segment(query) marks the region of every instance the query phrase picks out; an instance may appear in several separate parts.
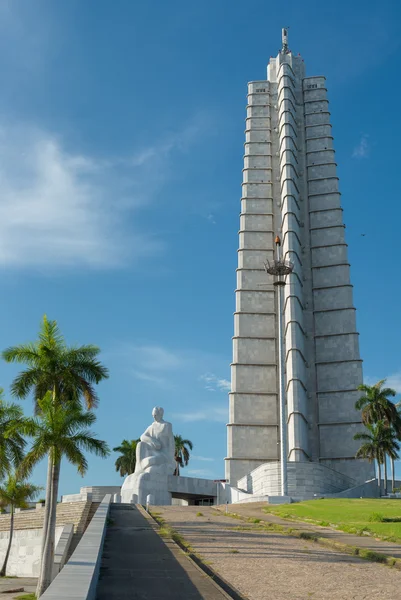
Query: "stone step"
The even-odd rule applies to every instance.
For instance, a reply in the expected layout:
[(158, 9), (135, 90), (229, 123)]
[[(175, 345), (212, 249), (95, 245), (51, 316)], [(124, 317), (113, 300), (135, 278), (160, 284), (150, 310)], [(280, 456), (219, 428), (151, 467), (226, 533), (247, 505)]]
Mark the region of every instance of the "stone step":
[[(88, 517), (92, 504), (91, 500), (86, 502), (60, 503), (57, 505), (56, 526), (73, 523), (75, 532), (82, 533), (87, 524)], [(14, 521), (14, 526), (16, 530), (23, 529), (38, 529), (43, 527), (44, 508), (39, 508), (19, 512), (15, 514)], [(8, 531), (10, 527), (10, 514), (4, 514), (0, 516), (0, 531)]]

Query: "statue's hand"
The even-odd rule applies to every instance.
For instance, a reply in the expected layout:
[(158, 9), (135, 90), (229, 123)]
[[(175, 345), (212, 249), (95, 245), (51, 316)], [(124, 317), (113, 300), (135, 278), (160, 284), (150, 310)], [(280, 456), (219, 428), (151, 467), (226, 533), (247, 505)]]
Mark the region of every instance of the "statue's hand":
[(154, 439), (153, 444), (156, 450), (160, 450), (161, 448), (161, 443), (156, 439)]

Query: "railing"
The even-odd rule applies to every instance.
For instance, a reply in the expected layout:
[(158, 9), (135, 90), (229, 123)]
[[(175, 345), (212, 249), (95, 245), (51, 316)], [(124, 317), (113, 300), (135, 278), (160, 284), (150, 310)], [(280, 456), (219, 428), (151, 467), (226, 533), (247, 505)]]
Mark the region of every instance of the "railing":
[(110, 509), (111, 495), (107, 494), (104, 498), (70, 559), (42, 596), (40, 600), (94, 600), (96, 596), (96, 589), (98, 581), (101, 559), (107, 524), (107, 519)]

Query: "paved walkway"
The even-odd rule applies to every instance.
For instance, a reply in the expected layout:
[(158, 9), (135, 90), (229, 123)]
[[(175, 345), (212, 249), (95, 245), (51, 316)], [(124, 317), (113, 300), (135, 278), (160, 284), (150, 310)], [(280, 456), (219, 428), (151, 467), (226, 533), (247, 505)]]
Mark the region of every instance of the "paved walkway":
[[(34, 593), (36, 590), (37, 578), (20, 577), (16, 578), (6, 577), (8, 578), (0, 578), (0, 596), (1, 600), (12, 600), (24, 594), (30, 593)], [(12, 592), (8, 593), (7, 590), (16, 589), (19, 588), (24, 588), (24, 592)]]
[[(332, 529), (328, 527), (323, 527), (295, 520), (283, 519), (274, 515), (263, 512), (261, 508), (266, 507), (266, 503), (261, 502), (259, 503), (249, 503), (229, 505), (228, 508), (229, 511), (248, 518), (258, 518), (264, 521), (285, 526), (290, 527), (298, 531), (306, 531), (312, 533), (339, 543), (355, 546), (381, 553), (392, 557), (401, 559), (401, 545), (395, 543), (378, 540), (370, 536), (360, 536)], [(225, 506), (219, 507), (221, 511), (225, 512)]]
[(97, 592), (97, 600), (129, 600), (133, 599), (144, 600), (225, 600), (229, 597), (206, 575), (171, 541), (162, 539), (157, 532), (158, 527), (151, 518), (141, 512), (134, 505), (112, 504), (110, 514), (110, 524), (107, 529)]
[[(401, 575), (398, 570), (359, 559), (306, 540), (263, 530), (258, 527), (224, 515), (211, 507), (156, 507), (161, 517), (180, 533), (214, 570), (238, 590), (246, 599), (253, 600), (393, 600), (401, 596), (400, 587)], [(200, 511), (203, 516), (196, 516)]]

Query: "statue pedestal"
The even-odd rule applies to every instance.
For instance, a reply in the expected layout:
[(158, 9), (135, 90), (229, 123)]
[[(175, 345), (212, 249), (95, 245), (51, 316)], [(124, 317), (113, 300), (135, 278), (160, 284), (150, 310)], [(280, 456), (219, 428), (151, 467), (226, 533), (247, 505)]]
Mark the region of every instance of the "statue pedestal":
[(150, 504), (155, 505), (171, 505), (171, 500), (172, 496), (168, 489), (168, 474), (153, 472), (146, 472), (144, 473), (135, 473), (128, 476), (125, 480), (121, 489), (121, 501), (124, 503), (129, 503), (146, 505), (148, 496), (151, 496)]

